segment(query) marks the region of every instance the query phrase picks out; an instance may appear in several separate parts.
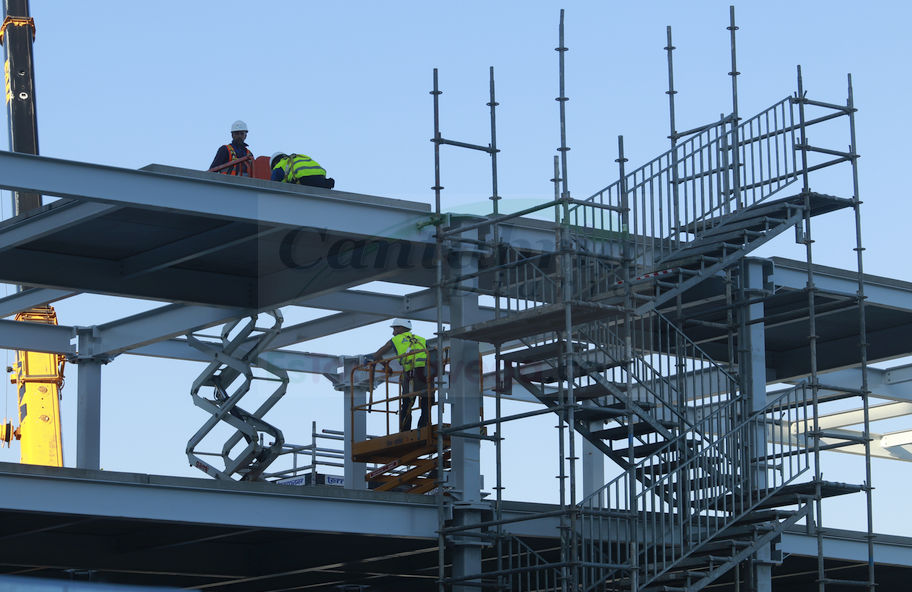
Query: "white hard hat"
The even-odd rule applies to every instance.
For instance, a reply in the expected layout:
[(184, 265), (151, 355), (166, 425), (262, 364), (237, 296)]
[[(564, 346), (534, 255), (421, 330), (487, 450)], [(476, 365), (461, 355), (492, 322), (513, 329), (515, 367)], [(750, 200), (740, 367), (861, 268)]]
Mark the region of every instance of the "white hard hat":
[(288, 156), (283, 152), (275, 152), (270, 158), (269, 164), (271, 168), (275, 166), (275, 162), (278, 157), (283, 157)]
[(410, 320), (401, 318), (394, 318), (390, 326), (391, 327), (403, 327), (411, 331), (411, 324)]
[(232, 124), (231, 128), (231, 132), (243, 131), (246, 132), (249, 131), (245, 122), (241, 120), (237, 120)]

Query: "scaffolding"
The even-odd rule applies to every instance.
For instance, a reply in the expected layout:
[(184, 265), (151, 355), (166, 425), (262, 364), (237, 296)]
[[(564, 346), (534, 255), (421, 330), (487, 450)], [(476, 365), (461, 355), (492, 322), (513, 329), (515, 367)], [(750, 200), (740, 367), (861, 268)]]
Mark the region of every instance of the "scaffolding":
[[(455, 351), (465, 343), (491, 343), (495, 350), (495, 418), (460, 424), (454, 411), (451, 426), (439, 431), (453, 439), (454, 465), (460, 441), (493, 441), (496, 471), (495, 499), (467, 504), (458, 491), (439, 491), (439, 588), (562, 591), (670, 590), (695, 592), (726, 576), (755, 590), (776, 560), (774, 542), (790, 527), (801, 522), (818, 536), (818, 590), (841, 586), (874, 589), (871, 465), (861, 219), (851, 75), (844, 106), (808, 99), (798, 67), (798, 91), (747, 120), (739, 117), (735, 8), (730, 11), (732, 108), (728, 116), (685, 132), (676, 131), (672, 30), (667, 31), (670, 150), (636, 170), (627, 170), (622, 136), (618, 143), (618, 180), (584, 200), (572, 198), (568, 188), (563, 11), (559, 31), (561, 146), (554, 162), (554, 201), (506, 216), (498, 211), (494, 71), (490, 71), (491, 142), (484, 147), (441, 137), (437, 70), (433, 86), (437, 247), (438, 331)], [(508, 519), (503, 515), (502, 424), (544, 414), (559, 416), (558, 510)], [(824, 558), (823, 499), (859, 491), (866, 499), (869, 570), (866, 582), (831, 578)], [(445, 218), (441, 207), (440, 148), (446, 144), (486, 152), (492, 160), (492, 214), (480, 222)], [(856, 294), (828, 293), (815, 284), (811, 220), (842, 209), (854, 213), (858, 287)], [(800, 313), (807, 321), (806, 379), (780, 393), (766, 393), (764, 328), (777, 320), (776, 306), (797, 298), (806, 300)], [(828, 387), (817, 373), (817, 317), (834, 310), (858, 310), (860, 384), (855, 389)], [(808, 284), (800, 295), (768, 291), (769, 268), (749, 254), (790, 230), (804, 250)], [(521, 216), (549, 210), (554, 212), (554, 250), (521, 249), (501, 240), (505, 224)], [(865, 476), (859, 485), (823, 481), (820, 459), (822, 451), (851, 446), (864, 448)], [(860, 399), (865, 423), (861, 437), (822, 430), (818, 420), (826, 407), (850, 397)], [(619, 467), (620, 475), (577, 491), (580, 457), (577, 439)], [(520, 520), (558, 520), (560, 548), (543, 549), (511, 532)], [(839, 165), (851, 171), (850, 198), (812, 192), (809, 177)], [(485, 299), (495, 307), (495, 319), (477, 324), (452, 311), (460, 298)], [(809, 129), (848, 127), (849, 150), (810, 144)], [(520, 386), (542, 403), (536, 411), (506, 415), (502, 398)], [(455, 271), (443, 263), (454, 254), (475, 261)], [(444, 302), (451, 306), (451, 328), (444, 333)], [(443, 426), (444, 408), (438, 405), (438, 425)], [(481, 548), (493, 560), (482, 563)]]

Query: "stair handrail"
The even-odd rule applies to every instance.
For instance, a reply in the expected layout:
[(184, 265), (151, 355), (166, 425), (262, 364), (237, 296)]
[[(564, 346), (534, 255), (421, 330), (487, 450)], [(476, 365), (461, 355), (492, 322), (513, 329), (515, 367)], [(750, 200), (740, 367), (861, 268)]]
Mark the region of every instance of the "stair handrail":
[[(693, 233), (698, 223), (705, 223), (721, 210), (725, 213), (760, 202), (795, 182), (799, 176), (795, 139), (788, 140), (796, 131), (792, 97), (786, 97), (753, 117), (739, 123), (736, 137), (729, 116), (695, 130), (674, 147), (585, 199), (598, 207), (619, 207), (621, 188), (627, 193), (629, 207), (634, 213), (628, 217), (636, 227), (619, 229), (648, 241), (666, 241), (684, 233)], [(674, 182), (681, 186), (693, 185), (693, 195), (680, 195), (680, 207), (675, 209), (670, 202), (674, 194), (669, 187)], [(737, 195), (722, 179), (736, 173), (742, 178), (741, 191)], [(733, 149), (741, 151), (740, 170), (734, 172), (726, 154)], [(739, 138), (737, 146), (730, 146), (733, 137)], [(571, 213), (584, 206), (575, 205), (570, 208)], [(676, 166), (679, 172), (676, 177), (671, 174)], [(674, 219), (675, 215), (682, 215), (684, 219)], [(641, 200), (643, 208), (636, 207)]]
[[(697, 358), (689, 352), (685, 357), (694, 360), (699, 360), (700, 364), (709, 364), (711, 370), (720, 374), (719, 381), (724, 381), (731, 385), (737, 383), (737, 379), (723, 366), (717, 362), (673, 322), (660, 312), (652, 311), (656, 318), (666, 326), (672, 329), (676, 337), (682, 339), (692, 352), (701, 356)], [(671, 403), (649, 386), (649, 382), (635, 372), (631, 372), (631, 376), (640, 388), (660, 403), (674, 416), (683, 422), (687, 426), (694, 426), (693, 421), (679, 411), (676, 406)], [(670, 390), (676, 391), (677, 387), (672, 382), (678, 375), (667, 376), (655, 368), (648, 362), (641, 359), (641, 366), (653, 373), (655, 377), (667, 384)], [(600, 340), (586, 339), (595, 346), (596, 350), (613, 359), (612, 351), (601, 346)], [(620, 339), (610, 328), (601, 321), (595, 321), (605, 330)], [(585, 333), (582, 328), (578, 329), (582, 337)], [(710, 396), (718, 396), (718, 393), (710, 393)], [(708, 368), (699, 368), (701, 372)]]
[[(723, 434), (705, 442), (700, 454), (693, 454), (669, 472), (654, 478), (640, 489), (633, 500), (629, 500), (629, 472), (623, 473), (576, 504), (582, 517), (591, 513), (595, 517), (606, 509), (641, 515), (641, 524), (653, 526), (653, 537), (649, 549), (667, 552), (669, 548), (674, 556), (669, 560), (655, 561), (660, 567), (643, 574), (642, 585), (668, 571), (676, 564), (770, 497), (777, 491), (802, 475), (811, 467), (807, 447), (787, 437), (795, 421), (807, 421), (805, 414), (794, 421), (782, 420), (781, 416), (791, 411), (800, 417), (799, 409), (806, 405), (807, 382), (802, 382), (783, 393), (763, 408), (737, 421), (740, 399), (733, 399), (719, 407), (652, 455), (639, 461), (632, 470), (645, 473), (654, 459), (670, 451), (672, 447), (698, 437), (705, 440), (707, 434), (714, 434), (713, 425), (728, 427)], [(684, 482), (692, 483), (691, 472), (700, 469), (696, 464), (710, 458), (707, 452), (727, 446), (745, 447), (738, 455), (727, 449), (718, 458), (740, 460), (741, 473), (732, 470), (731, 482), (748, 483), (741, 493), (734, 488), (713, 498), (693, 499), (693, 492), (708, 491), (722, 486), (714, 483), (709, 489), (700, 489), (700, 484), (686, 491), (683, 486)], [(672, 484), (682, 485), (674, 492), (678, 497), (676, 514), (655, 507), (668, 504), (668, 497), (661, 490)], [(779, 429), (781, 433), (772, 445), (773, 449), (795, 448), (798, 452), (770, 453), (767, 443), (769, 429)], [(798, 457), (798, 465), (786, 475), (783, 467), (770, 466), (768, 461)], [(618, 491), (617, 500), (625, 503), (626, 508), (612, 508), (611, 491)], [(715, 521), (715, 530), (701, 530), (706, 524), (692, 525), (695, 519), (707, 523)], [(775, 469), (781, 473), (780, 480), (770, 479), (769, 471)], [(763, 429), (763, 453), (759, 452), (761, 446), (759, 428)], [(678, 516), (685, 516), (687, 520), (671, 523)], [(725, 426), (727, 419), (736, 421), (729, 427)], [(646, 532), (636, 532), (637, 537), (646, 537)], [(674, 553), (675, 545), (680, 546), (680, 552)], [(689, 531), (685, 537), (685, 526)]]

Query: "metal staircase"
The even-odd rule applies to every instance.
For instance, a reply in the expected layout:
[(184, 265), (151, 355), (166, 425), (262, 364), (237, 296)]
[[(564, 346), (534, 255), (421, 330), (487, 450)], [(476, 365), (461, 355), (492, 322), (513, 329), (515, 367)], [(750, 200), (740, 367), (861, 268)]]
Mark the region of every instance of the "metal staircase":
[[(776, 540), (788, 528), (802, 521), (813, 523), (812, 513), (823, 498), (866, 490), (866, 486), (825, 483), (818, 474), (813, 438), (798, 442), (791, 430), (800, 425), (808, 435), (819, 409), (816, 376), (754, 410), (749, 406), (750, 379), (742, 373), (745, 315), (755, 298), (744, 286), (742, 261), (758, 248), (793, 228), (798, 243), (808, 242), (811, 218), (858, 205), (857, 201), (803, 190), (782, 198), (779, 193), (814, 170), (847, 161), (842, 155), (824, 163), (808, 164), (803, 138), (807, 127), (800, 99), (787, 98), (747, 122), (731, 117), (696, 131), (666, 154), (631, 173), (624, 173), (622, 142), (620, 180), (584, 201), (556, 200), (558, 251), (539, 255), (499, 244), (492, 251), (501, 318), (450, 330), (449, 337), (496, 343), (503, 392), (518, 384), (561, 418), (561, 425), (581, 435), (620, 468), (622, 474), (579, 502), (571, 485), (562, 489), (561, 558), (523, 568), (501, 550), (498, 570), (473, 578), (513, 589), (694, 592), (708, 586)], [(721, 284), (729, 321), (713, 325), (728, 336), (727, 363), (718, 363), (690, 339), (682, 324), (683, 311), (700, 298), (703, 282)], [(540, 587), (506, 584), (525, 572), (560, 573)], [(575, 454), (572, 435), (562, 455), (562, 477), (573, 483)], [(689, 322), (708, 324), (695, 313)]]
[[(234, 474), (246, 481), (259, 480), (271, 463), (283, 453), (284, 437), (280, 430), (262, 418), (285, 394), (289, 380), (287, 372), (269, 364), (260, 357), (281, 329), (283, 318), (279, 309), (261, 315), (274, 320), (271, 326), (263, 327), (257, 326), (258, 316), (229, 323), (222, 328), (219, 347), (207, 342), (192, 334), (187, 336), (189, 344), (213, 360), (193, 383), (191, 395), (196, 406), (212, 415), (188, 442), (187, 453), (190, 465), (217, 479), (233, 479)], [(198, 450), (204, 439), (223, 422), (231, 427), (230, 434), (217, 452)], [(254, 412), (247, 411), (238, 405), (256, 383), (264, 384), (272, 389)], [(224, 467), (219, 469), (202, 457), (221, 457)], [(212, 399), (202, 396), (203, 389), (211, 393)]]
[[(495, 306), (495, 319), (449, 329), (449, 338), (495, 344), (496, 419), (449, 429), (453, 432), (493, 424), (495, 455), (500, 459), (501, 423), (552, 411), (559, 417), (559, 511), (507, 520), (503, 516), (499, 461), (493, 521), (455, 525), (441, 510), (440, 541), (456, 551), (455, 535), (476, 537), (477, 545), (492, 544), (497, 554), (480, 573), (447, 574), (441, 562), (439, 588), (450, 586), (546, 591), (695, 592), (717, 582), (746, 560), (751, 571), (771, 564), (774, 541), (799, 521), (818, 536), (818, 590), (830, 583), (875, 589), (872, 558), (867, 582), (844, 582), (827, 578), (822, 535), (822, 499), (849, 493), (867, 493), (869, 554), (873, 557), (870, 470), (863, 486), (823, 482), (820, 467), (821, 449), (863, 444), (870, 468), (870, 442), (823, 432), (816, 424), (822, 406), (830, 403), (817, 376), (815, 314), (811, 220), (845, 208), (855, 212), (859, 288), (839, 305), (858, 307), (862, 373), (865, 377), (864, 293), (852, 88), (845, 106), (808, 100), (799, 71), (798, 92), (747, 120), (738, 117), (734, 9), (731, 9), (733, 112), (710, 124), (682, 133), (675, 129), (671, 30), (668, 35), (671, 150), (631, 172), (626, 171), (623, 138), (619, 138), (619, 180), (585, 200), (572, 199), (567, 188), (563, 22), (560, 29), (561, 157), (555, 157), (553, 203), (512, 215), (498, 214), (493, 78), (491, 84), (492, 141), (493, 215), (486, 223), (438, 229), (439, 261), (468, 241), (463, 232), (490, 225), (478, 273), (444, 276), (438, 262), (438, 326), (441, 333), (443, 293), (485, 294)], [(748, 255), (791, 230), (807, 254), (808, 378), (777, 396), (766, 394), (765, 349), (750, 351), (757, 323), (764, 323), (764, 302), (777, 296), (763, 293)], [(554, 211), (555, 249), (520, 249), (500, 241), (502, 223), (550, 206)], [(611, 461), (620, 474), (578, 499), (576, 434)], [(512, 522), (557, 517), (561, 548), (540, 549), (510, 533)], [(810, 190), (809, 175), (845, 162), (852, 168), (852, 197), (844, 198)], [(807, 133), (847, 119), (851, 141), (848, 151), (811, 145)], [(541, 402), (543, 410), (504, 416), (500, 399), (519, 386)], [(448, 143), (483, 150), (475, 146), (443, 140), (439, 133), (435, 70), (435, 147)], [(860, 396), (867, 410), (866, 380), (857, 390), (832, 397)], [(694, 328), (714, 333), (712, 343), (696, 342)], [(435, 185), (440, 218), (439, 165)]]

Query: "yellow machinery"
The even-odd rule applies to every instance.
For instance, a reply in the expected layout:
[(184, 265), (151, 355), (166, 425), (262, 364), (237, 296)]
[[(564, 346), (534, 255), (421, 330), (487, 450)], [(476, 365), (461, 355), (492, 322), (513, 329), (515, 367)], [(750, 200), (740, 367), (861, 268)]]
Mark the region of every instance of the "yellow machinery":
[[(17, 385), (20, 427), (14, 428), (8, 419), (0, 428), (0, 443), (8, 444), (14, 439), (21, 440), (21, 463), (28, 464), (63, 467), (63, 453), (59, 404), (64, 378), (65, 357), (61, 355), (17, 350), (17, 361), (11, 369), (11, 383)], [(57, 325), (56, 313), (51, 305), (29, 309), (16, 315), (17, 321)]]
[[(372, 361), (367, 364), (355, 367), (351, 372), (349, 385), (357, 384), (356, 374), (367, 375), (369, 384), (373, 386), (379, 381), (384, 384), (385, 394), (375, 398), (372, 388), (370, 398), (366, 404), (353, 406), (350, 410), (353, 420), (356, 413), (379, 413), (385, 417), (385, 430), (382, 425), (371, 426), (381, 433), (364, 441), (354, 441), (354, 432), (350, 436), (352, 440), (352, 459), (356, 462), (376, 465), (375, 469), (364, 475), (371, 489), (377, 491), (402, 491), (415, 494), (425, 494), (435, 489), (441, 479), (438, 473), (438, 455), (442, 455), (442, 464), (445, 469), (449, 467), (451, 448), (450, 436), (438, 433), (449, 428), (449, 424), (435, 425), (431, 410), (436, 410), (435, 383), (433, 378), (429, 381), (430, 397), (422, 401), (417, 392), (400, 393), (399, 380), (402, 370), (394, 370), (390, 363), (394, 361), (401, 363), (402, 358), (424, 352), (430, 354), (431, 350), (418, 350), (408, 352), (389, 359)], [(414, 397), (422, 405), (428, 406), (421, 411), (428, 419), (428, 426), (400, 431), (398, 406), (408, 397)], [(383, 366), (382, 379), (375, 372), (375, 363)], [(445, 348), (443, 370), (445, 375), (448, 362)], [(438, 439), (442, 440), (442, 446), (438, 448)]]
[[(14, 439), (21, 439), (21, 463), (62, 467), (63, 461), (59, 401), (63, 378), (64, 357), (55, 354), (21, 351), (17, 351), (17, 363), (8, 370), (12, 373), (11, 382), (18, 386), (19, 427), (14, 429), (9, 420), (0, 425), (0, 445), (10, 443)], [(28, 0), (4, 0), (5, 18), (0, 27), (0, 42), (5, 50), (6, 104), (10, 135), (9, 151), (38, 155), (37, 117), (35, 108), (33, 44), (35, 33), (34, 21), (29, 15)], [(52, 306), (34, 307), (17, 315), (15, 320), (19, 321), (57, 325), (56, 314)], [(13, 196), (13, 215), (18, 216), (42, 206), (42, 196), (32, 193), (14, 191)]]

